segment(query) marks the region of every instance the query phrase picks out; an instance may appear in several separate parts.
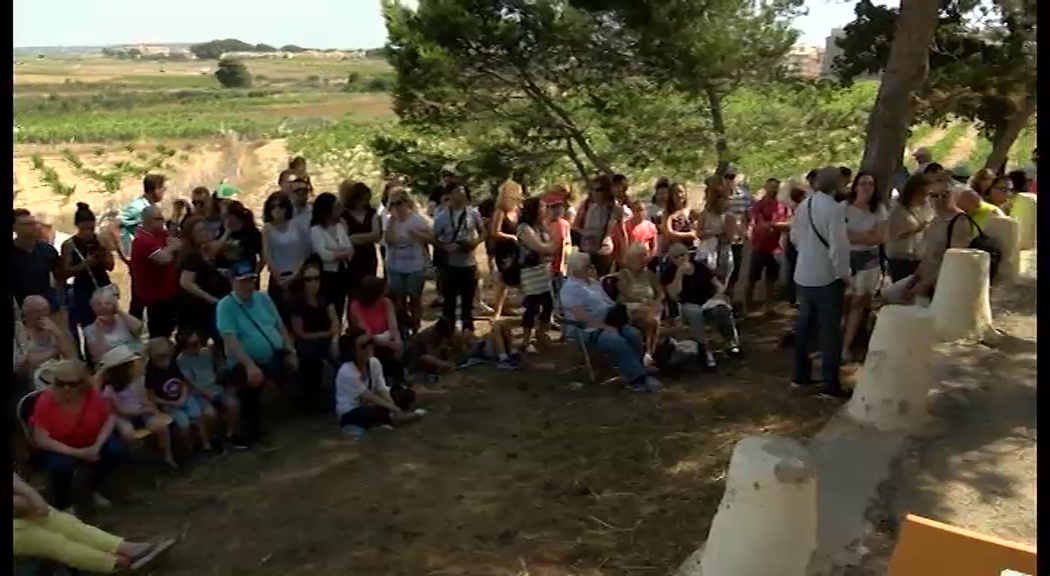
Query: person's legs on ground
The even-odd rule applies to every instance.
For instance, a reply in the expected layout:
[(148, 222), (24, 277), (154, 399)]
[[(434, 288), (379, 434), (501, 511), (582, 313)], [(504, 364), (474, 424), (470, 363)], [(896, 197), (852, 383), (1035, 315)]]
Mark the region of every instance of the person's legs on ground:
[(423, 310), (422, 297), (425, 281), (425, 273), (421, 271), (409, 275), (405, 285), (407, 302), (406, 309), (409, 314), (409, 323), (407, 324), (412, 334), (418, 333), (423, 316)]
[(473, 303), (477, 288), (477, 268), (472, 266), (460, 269), (461, 279), (461, 299), (460, 303), (461, 319), (463, 330), (472, 332), (474, 331), (473, 310)]
[(261, 411), (262, 383), (253, 385), (248, 383), (247, 374), (243, 366), (239, 364), (230, 371), (230, 381), (237, 391), (241, 432), (241, 440), (248, 444), (258, 443), (262, 436), (261, 423)]
[(689, 330), (691, 338), (697, 343), (699, 350), (699, 355), (707, 369), (715, 369), (717, 365), (710, 342), (706, 334), (705, 328), (707, 320), (705, 312), (700, 305), (689, 303), (683, 303), (678, 306), (683, 322)]
[(787, 240), (785, 250), (786, 272), (785, 291), (785, 295), (788, 302), (793, 305), (797, 303), (797, 294), (796, 285), (794, 281), (794, 273), (796, 268), (798, 255), (796, 247), (789, 241)]
[(539, 295), (539, 313), (536, 322), (536, 327), (534, 333), (536, 341), (542, 346), (546, 346), (550, 341), (549, 334), (550, 326), (553, 314), (554, 305), (553, 296), (550, 292)]
[(387, 408), (369, 404), (365, 404), (359, 406), (340, 416), (339, 426), (344, 429), (351, 428), (356, 428), (364, 430), (379, 426), (388, 425), (392, 425), (390, 412)]
[(177, 468), (177, 464), (174, 458), (172, 441), (171, 428), (172, 418), (166, 415), (156, 414), (147, 418), (145, 424), (145, 428), (153, 432), (157, 442), (159, 450), (166, 464), (170, 467)]
[(523, 309), (521, 323), (523, 331), (522, 336), (521, 349), (526, 352), (532, 344), (533, 331), (535, 327), (536, 318), (539, 314), (541, 304), (539, 295), (525, 295), (522, 301)]
[(631, 327), (625, 327), (619, 331), (608, 329), (600, 330), (595, 341), (595, 347), (600, 351), (609, 355), (624, 379), (634, 388), (639, 390), (654, 388), (647, 386), (649, 380), (646, 369), (641, 361), (641, 337), (637, 330)]
[(15, 557), (26, 557), (43, 559), (58, 563), (64, 566), (93, 573), (111, 573), (117, 566), (119, 561), (117, 554), (123, 539), (82, 522), (72, 515), (52, 509), (47, 517), (30, 519), (15, 519), (13, 534), (13, 552)]
[(705, 321), (713, 324), (723, 338), (729, 354), (737, 354), (740, 350), (739, 335), (735, 324), (735, 320), (731, 308), (724, 306), (716, 306), (713, 308), (703, 311)]
[(439, 268), (438, 272), (440, 279), (439, 286), (442, 304), (442, 317), (454, 327), (456, 316), (456, 300), (459, 294), (458, 287), (456, 283), (457, 268), (445, 265)]
[(764, 305), (767, 311), (771, 311), (774, 301), (776, 284), (780, 275), (780, 263), (777, 256), (773, 254), (765, 254), (765, 284)]
[[(797, 293), (800, 309), (796, 320), (794, 350), (793, 352), (794, 364), (792, 383), (799, 385), (811, 384), (812, 378), (811, 374), (812, 366), (809, 358), (811, 333), (817, 326), (817, 301), (822, 295), (820, 288), (796, 285)], [(837, 319), (833, 330), (839, 333)]]
[(837, 280), (831, 284), (816, 289), (818, 294), (815, 304), (817, 322), (819, 326), (819, 336), (821, 360), (821, 370), (824, 390), (841, 390), (839, 375), (842, 359), (842, 333), (839, 328), (843, 310), (844, 286), (842, 282)]
[(52, 452), (41, 452), (40, 457), (41, 467), (48, 477), (48, 490), (51, 504), (58, 510), (67, 510), (74, 505), (74, 490), (73, 483), (75, 471), (79, 464), (74, 458), (65, 455)]
[(740, 275), (740, 269), (743, 262), (742, 256), (744, 244), (731, 244), (729, 247), (729, 261), (724, 264), (727, 268), (726, 272), (728, 276), (727, 283), (727, 294), (732, 301), (735, 297), (735, 288)]

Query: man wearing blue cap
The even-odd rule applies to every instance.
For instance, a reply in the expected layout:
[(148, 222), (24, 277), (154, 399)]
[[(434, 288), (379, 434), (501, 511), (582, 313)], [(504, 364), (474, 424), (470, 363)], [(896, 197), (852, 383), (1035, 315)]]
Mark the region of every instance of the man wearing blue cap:
[(246, 261), (234, 261), (229, 268), (232, 291), (216, 304), (216, 325), (223, 338), (232, 384), (237, 387), (241, 408), (241, 420), (243, 438), (250, 445), (259, 442), (263, 436), (261, 425), (261, 402), (263, 386), (266, 381), (276, 382), (284, 373), (297, 370), (298, 362), (293, 339), (283, 323), (272, 299), (264, 292), (256, 290), (256, 273), (253, 265)]

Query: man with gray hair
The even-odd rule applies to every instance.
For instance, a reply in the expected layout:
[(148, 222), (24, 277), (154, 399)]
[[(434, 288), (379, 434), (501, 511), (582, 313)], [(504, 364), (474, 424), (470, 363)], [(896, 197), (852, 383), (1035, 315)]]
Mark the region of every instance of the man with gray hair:
[(844, 294), (850, 283), (850, 245), (847, 233), (843, 206), (835, 202), (834, 197), (841, 184), (841, 171), (832, 165), (820, 170), (816, 183), (817, 190), (806, 198), (797, 208), (790, 235), (798, 250), (798, 257), (794, 275), (800, 308), (795, 331), (794, 370), (792, 385), (798, 387), (810, 387), (815, 383), (811, 380), (810, 343), (814, 330), (819, 337), (822, 379), (821, 394), (834, 397), (848, 397), (850, 393), (841, 387), (839, 372), (842, 360), (842, 336), (841, 323), (843, 312)]
[(596, 348), (610, 356), (633, 392), (655, 392), (662, 385), (648, 373), (642, 362), (643, 352), (643, 341), (640, 331), (624, 322), (615, 321), (610, 313), (617, 305), (605, 292), (600, 283), (594, 276), (594, 267), (588, 254), (581, 252), (570, 254), (566, 261), (568, 277), (560, 292), (560, 299), (565, 316), (563, 322), (566, 338), (585, 339)]

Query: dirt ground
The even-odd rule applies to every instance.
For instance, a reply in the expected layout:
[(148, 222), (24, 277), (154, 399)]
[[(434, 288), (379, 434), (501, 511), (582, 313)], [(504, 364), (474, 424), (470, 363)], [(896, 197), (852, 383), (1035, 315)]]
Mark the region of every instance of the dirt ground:
[(882, 576), (891, 555), (899, 523), (908, 512), (982, 533), (1031, 545), (1036, 544), (1036, 397), (1036, 281), (1030, 278), (1011, 288), (993, 290), (995, 327), (1004, 334), (986, 345), (955, 346), (942, 349), (934, 362), (942, 386), (929, 411), (943, 422), (938, 435), (912, 440), (883, 491), (881, 500), (871, 514), (878, 530), (864, 546), (871, 551), (863, 565), (846, 573), (855, 576)]
[(457, 373), (440, 384), (420, 391), (420, 405), (431, 412), (421, 424), (393, 432), (372, 432), (359, 442), (341, 437), (331, 416), (285, 421), (276, 428), (273, 451), (229, 455), (196, 468), (183, 477), (140, 482), (116, 508), (96, 520), (102, 525), (128, 535), (174, 534), (182, 540), (159, 573), (170, 575), (285, 574), (407, 576), (430, 574), (473, 576), (597, 576), (664, 574), (684, 560), (703, 539), (722, 494), (725, 468), (734, 443), (746, 435), (768, 433), (807, 439), (823, 425), (835, 407), (820, 400), (789, 395), (787, 384), (788, 354), (775, 346), (787, 320), (786, 316), (742, 324), (747, 355), (714, 375), (696, 373), (664, 381), (668, 388), (656, 395), (632, 395), (617, 384), (591, 385), (573, 391), (567, 384), (583, 375), (565, 375), (547, 365), (572, 366), (565, 343), (517, 372), (500, 372), (482, 366)]

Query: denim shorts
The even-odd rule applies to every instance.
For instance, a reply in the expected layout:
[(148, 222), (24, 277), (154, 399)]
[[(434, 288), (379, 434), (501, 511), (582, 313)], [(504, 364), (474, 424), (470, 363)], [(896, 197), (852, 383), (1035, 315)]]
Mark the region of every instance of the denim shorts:
[(422, 294), (425, 280), (425, 271), (407, 273), (403, 273), (394, 271), (387, 271), (387, 284), (390, 291), (411, 296), (418, 296)]
[(178, 428), (185, 429), (189, 427), (191, 423), (200, 419), (202, 415), (202, 409), (197, 397), (193, 394), (189, 394), (184, 405), (180, 407), (165, 406), (163, 410), (166, 414), (170, 415)]

